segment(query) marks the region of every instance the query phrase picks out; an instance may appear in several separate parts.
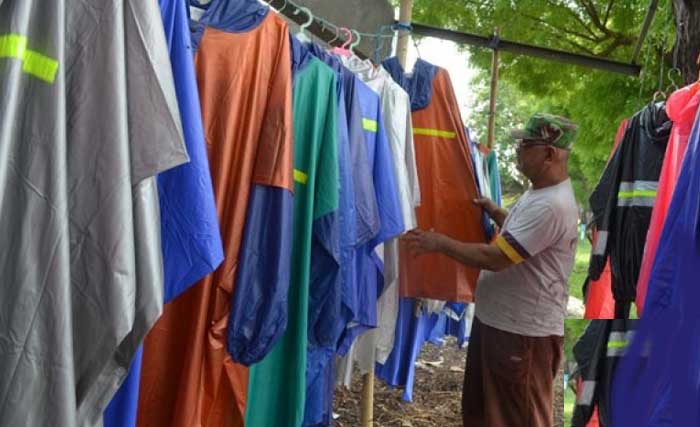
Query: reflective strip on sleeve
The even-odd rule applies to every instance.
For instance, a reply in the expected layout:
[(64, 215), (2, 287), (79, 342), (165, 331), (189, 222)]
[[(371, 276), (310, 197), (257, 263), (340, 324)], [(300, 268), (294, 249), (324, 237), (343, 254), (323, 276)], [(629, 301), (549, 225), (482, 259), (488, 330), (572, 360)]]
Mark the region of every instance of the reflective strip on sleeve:
[(525, 261), (525, 260), (511, 244), (500, 234), (495, 241), (496, 246), (515, 264), (519, 264)]
[(607, 244), (609, 235), (609, 231), (598, 231), (594, 248), (593, 249), (593, 255), (601, 255), (599, 256), (605, 255), (605, 251), (607, 247)]
[(653, 207), (654, 205), (658, 187), (658, 182), (652, 181), (636, 181), (632, 182), (621, 182), (618, 194), (618, 207), (630, 207), (634, 206), (645, 207)]
[(363, 129), (366, 131), (373, 132), (377, 132), (378, 130), (378, 125), (377, 121), (370, 119), (363, 118)]
[(0, 58), (10, 58), (22, 61), (22, 70), (26, 73), (46, 82), (53, 83), (58, 69), (59, 63), (55, 60), (38, 52), (27, 49), (28, 42), (26, 37), (15, 34), (8, 34), (6, 35), (0, 35)]
[(294, 177), (294, 181), (304, 185), (307, 184), (308, 180), (308, 175), (300, 170), (294, 169), (293, 173)]
[(607, 347), (607, 357), (618, 357), (623, 356), (629, 343), (630, 343), (634, 335), (634, 331), (629, 331), (625, 332), (611, 332), (608, 340)]
[(592, 404), (596, 385), (596, 381), (585, 380), (587, 381), (583, 381), (580, 397), (577, 400), (577, 405), (584, 405), (589, 406)]
[(435, 129), (419, 128), (413, 128), (414, 135), (418, 135), (438, 137), (443, 138), (452, 139), (456, 138), (456, 133), (451, 131), (447, 131)]

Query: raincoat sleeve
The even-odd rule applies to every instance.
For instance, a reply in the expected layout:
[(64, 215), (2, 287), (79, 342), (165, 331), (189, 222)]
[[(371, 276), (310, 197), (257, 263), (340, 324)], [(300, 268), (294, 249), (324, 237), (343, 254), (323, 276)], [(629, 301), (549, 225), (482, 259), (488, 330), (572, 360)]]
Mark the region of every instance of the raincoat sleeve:
[(287, 324), (287, 296), (290, 280), (290, 255), (292, 246), (293, 186), (292, 148), (293, 129), (289, 102), (291, 98), (292, 84), (289, 71), (291, 62), (289, 50), (280, 48), (275, 73), (271, 80), (271, 92), (265, 114), (253, 176), (253, 186), (251, 190), (237, 272), (236, 283), (232, 298), (232, 307), (229, 321), (227, 346), (233, 360), (244, 365), (250, 365), (263, 359), (269, 352), (284, 332)]
[(609, 241), (614, 225), (614, 220), (616, 211), (618, 190), (621, 178), (621, 171), (625, 145), (627, 137), (625, 137), (620, 146), (615, 153), (605, 169), (599, 182), (589, 199), (589, 203), (594, 216), (593, 222), (597, 227), (597, 237), (595, 246), (592, 251), (589, 269), (589, 277), (593, 280), (598, 280), (604, 270), (610, 251)]
[(325, 108), (330, 119), (326, 121), (320, 155), (320, 161), (326, 164), (322, 173), (317, 178), (317, 183), (311, 254), (312, 263), (310, 272), (308, 334), (309, 346), (333, 347), (339, 334), (337, 322), (335, 320), (340, 309), (340, 289), (341, 283), (340, 264), (340, 228), (338, 207), (340, 183), (338, 154), (337, 101), (336, 84), (331, 87), (332, 92), (328, 97)]
[(609, 328), (608, 322), (604, 320), (593, 320), (589, 324), (586, 330), (578, 342), (574, 345), (573, 352), (574, 358), (580, 369), (583, 382), (580, 390), (577, 396), (577, 400), (572, 419), (572, 427), (586, 427), (594, 412), (598, 399), (598, 376), (599, 367), (605, 355), (606, 344)]

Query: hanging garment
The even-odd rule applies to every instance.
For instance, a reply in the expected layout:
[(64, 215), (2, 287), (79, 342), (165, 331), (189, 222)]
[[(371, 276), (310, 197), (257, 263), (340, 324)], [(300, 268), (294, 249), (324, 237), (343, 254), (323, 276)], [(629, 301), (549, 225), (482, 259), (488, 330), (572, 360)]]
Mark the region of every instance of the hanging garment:
[(613, 415), (620, 409), (611, 403), (612, 384), (618, 364), (632, 339), (636, 325), (636, 320), (616, 319), (612, 320), (591, 320), (584, 334), (575, 345), (573, 350), (574, 356), (582, 375), (583, 381), (581, 391), (577, 398), (571, 423), (572, 427), (585, 427), (589, 422), (596, 408), (598, 409), (599, 423), (601, 427), (616, 425), (612, 423)]
[[(223, 261), (223, 252), (207, 157), (204, 142), (198, 93), (195, 79), (186, 6), (182, 1), (160, 0), (160, 8), (169, 49), (185, 142), (191, 162), (162, 174), (158, 178), (161, 224), (161, 239), (164, 273), (164, 303), (170, 301), (197, 281), (214, 270)], [(141, 347), (133, 361), (127, 377), (105, 412), (104, 421), (105, 427), (135, 426), (136, 422), (142, 352)]]
[(403, 220), (397, 189), (395, 169), (389, 144), (386, 135), (379, 96), (361, 81), (356, 85), (363, 119), (363, 126), (367, 148), (368, 159), (371, 170), (379, 216), (380, 227), (376, 235), (366, 244), (358, 248), (358, 255), (356, 259), (358, 315), (351, 326), (347, 328), (341, 340), (339, 351), (341, 355), (346, 353), (356, 338), (366, 331), (377, 326), (377, 301), (384, 288), (384, 265), (376, 251), (377, 247), (382, 243), (397, 237), (406, 230)]
[(590, 205), (594, 215), (594, 222), (598, 229), (598, 239), (592, 252), (588, 275), (595, 281), (599, 278), (605, 266), (606, 258), (610, 255), (613, 295), (616, 302), (616, 318), (628, 317), (630, 303), (636, 298), (636, 284), (638, 279), (647, 232), (658, 187), (658, 180), (662, 165), (672, 123), (669, 119), (662, 104), (651, 104), (635, 115), (630, 121), (624, 137), (590, 198)]
[[(415, 209), (420, 203), (420, 190), (418, 182), (411, 123), (410, 100), (407, 93), (395, 82), (384, 68), (375, 68), (370, 61), (363, 61), (355, 57), (345, 57), (342, 62), (360, 77), (381, 99), (382, 111), (388, 143), (392, 153), (396, 179), (405, 231), (416, 228), (416, 218)], [(398, 239), (391, 239), (376, 249), (384, 265), (384, 289), (377, 302), (377, 328), (368, 331), (358, 338), (347, 355), (340, 363), (340, 371), (351, 370), (354, 361), (358, 362), (362, 373), (370, 372), (374, 369), (375, 359), (381, 363), (385, 362), (393, 346), (396, 322), (398, 314), (398, 276), (399, 270)]]
[[(167, 305), (161, 318), (146, 340), (139, 405), (138, 425), (242, 425), (247, 395), (247, 368), (234, 362), (226, 350), (227, 332), (232, 296), (239, 287), (247, 292), (264, 281), (268, 289), (284, 289), (288, 287), (289, 258), (281, 255), (290, 247), (293, 179), (292, 110), (292, 84), (287, 23), (273, 13), (267, 13), (257, 27), (245, 32), (228, 23), (226, 10), (237, 10), (235, 1), (215, 0), (194, 28), (193, 45), (197, 47), (195, 62), (208, 153), (226, 259), (216, 271)], [(252, 244), (264, 252), (258, 254), (260, 261), (239, 270), (241, 253), (249, 250), (251, 242), (244, 232), (259, 236)], [(282, 310), (286, 305), (277, 300), (264, 302)], [(256, 52), (244, 61), (240, 60), (241, 52)], [(255, 225), (245, 221), (254, 216)], [(261, 307), (255, 299), (249, 305)], [(280, 296), (283, 291), (269, 292)], [(248, 268), (255, 268), (251, 275)]]
[(2, 286), (0, 370), (0, 425), (67, 426), (96, 424), (124, 376), (141, 340), (161, 312), (163, 286), (158, 197), (155, 175), (187, 161), (170, 65), (157, 5), (140, 2), (112, 2), (99, 9), (80, 1), (54, 2), (40, 6), (32, 1), (3, 1), (0, 6), (0, 146), (3, 153), (0, 168), (0, 228), (5, 246), (14, 250), (0, 252), (0, 276), (13, 286)]
[(680, 174), (678, 178), (669, 210), (672, 214), (667, 216), (651, 271), (644, 311), (634, 339), (618, 370), (613, 390), (613, 404), (616, 409), (613, 420), (616, 427), (647, 426), (699, 426), (700, 422), (697, 403), (700, 399), (700, 388), (697, 383), (700, 376), (697, 302), (700, 298), (700, 291), (697, 285), (698, 269), (700, 258), (698, 239), (698, 219), (700, 215), (700, 176), (700, 122), (696, 115)]
[(431, 315), (421, 312), (416, 313), (415, 300), (408, 298), (400, 298), (399, 316), (396, 327), (396, 335), (393, 349), (385, 364), (376, 363), (375, 375), (392, 387), (404, 387), (403, 400), (411, 402), (413, 395), (413, 386), (415, 378), (415, 364), (424, 344), (428, 339), (439, 320), (439, 316), (435, 314)]
[[(477, 142), (473, 142), (469, 140), (473, 166), (475, 173), (475, 178), (479, 195), (482, 197), (492, 199), (490, 181), (484, 173), (485, 170), (482, 166), (484, 162), (483, 154), (482, 153)], [(484, 211), (481, 216), (482, 226), (486, 237), (488, 241), (492, 241), (496, 233), (496, 230), (492, 221), (488, 214)], [(467, 127), (465, 131), (468, 136), (471, 135)]]
[(656, 200), (652, 213), (637, 286), (636, 303), (638, 314), (642, 315), (648, 282), (653, 261), (670, 204), (686, 150), (689, 136), (700, 101), (700, 83), (695, 83), (673, 93), (669, 98), (666, 104), (666, 111), (669, 117), (674, 122), (664, 158), (664, 162), (661, 170)]
[[(350, 318), (343, 304), (343, 287), (345, 282), (352, 281), (354, 276), (352, 268), (354, 264), (351, 257), (354, 251), (356, 215), (348, 124), (348, 118), (342, 72), (334, 70), (336, 78), (337, 110), (336, 121), (339, 180), (339, 202), (337, 211), (324, 217), (325, 224), (319, 228), (320, 221), (315, 222), (315, 229), (321, 232), (313, 239), (312, 252), (311, 281), (309, 292), (309, 309), (306, 377), (306, 397), (303, 422), (303, 426), (331, 425), (332, 421), (333, 383), (327, 379), (328, 375), (339, 339), (347, 325), (346, 320)], [(302, 64), (314, 57), (305, 45), (292, 36), (293, 61)], [(331, 270), (331, 262), (326, 266), (318, 261), (330, 258), (318, 255), (331, 252), (322, 248), (329, 242), (334, 242), (338, 247), (340, 263)], [(293, 66), (298, 70), (303, 69), (303, 65)]]
[(500, 174), (499, 169), (498, 158), (495, 150), (490, 150), (486, 158), (487, 166), (488, 171), (489, 175), (491, 198), (498, 206), (502, 206), (502, 195)]
[[(416, 63), (413, 76), (408, 78), (395, 57), (384, 62), (384, 66), (392, 76), (411, 96), (416, 158), (418, 168), (421, 193), (421, 205), (417, 210), (418, 224), (421, 229), (432, 229), (463, 242), (486, 242), (481, 223), (482, 211), (472, 202), (478, 195), (469, 148), (451, 82), (446, 71), (421, 60)], [(401, 259), (411, 259), (411, 263), (405, 262), (400, 264), (400, 295), (407, 297), (428, 298), (456, 302), (472, 302), (479, 271), (466, 267), (444, 255), (433, 254), (412, 259), (406, 245), (401, 243)]]
[[(340, 315), (336, 314), (334, 304), (328, 302), (335, 300), (329, 296), (321, 307), (316, 320), (309, 318), (309, 350), (307, 356), (307, 396), (304, 417), (304, 426), (332, 423), (332, 407), (335, 366), (334, 362), (335, 354), (340, 345), (343, 333), (360, 314), (359, 299), (359, 286), (356, 258), (364, 253), (359, 250), (379, 231), (379, 222), (377, 201), (369, 163), (362, 115), (357, 86), (360, 82), (359, 78), (342, 65), (339, 59), (330, 55), (317, 45), (306, 44), (308, 51), (332, 68), (339, 80), (338, 89), (339, 100), (338, 115), (338, 134), (339, 166), (341, 179), (339, 215), (341, 263)], [(344, 116), (347, 122), (340, 123)], [(309, 299), (317, 298), (312, 294)], [(313, 336), (318, 337), (314, 343)]]
[[(592, 411), (589, 421), (585, 425), (585, 427), (600, 427), (597, 406)], [(583, 391), (583, 380), (580, 378), (578, 378), (576, 384), (576, 398), (578, 401)]]
[(289, 321), (286, 332), (270, 354), (251, 368), (249, 391), (251, 398), (246, 414), (246, 426), (300, 426), (303, 420), (305, 402), (308, 304), (312, 246), (312, 240), (321, 236), (316, 226), (324, 217), (338, 209), (338, 169), (336, 111), (337, 101), (335, 73), (315, 57), (296, 76), (294, 90), (294, 143), (295, 187), (294, 210), (294, 244), (292, 248), (292, 277), (289, 294)]
[[(600, 276), (597, 280), (593, 280), (587, 277), (585, 282), (583, 291), (585, 303), (585, 308), (584, 319), (611, 319), (615, 318), (615, 305), (612, 293), (611, 271), (609, 258), (605, 261), (605, 266)], [(608, 159), (609, 163), (623, 138), (629, 121), (626, 119), (621, 122), (618, 128), (610, 155)], [(596, 247), (598, 239), (598, 234), (595, 228), (593, 230), (592, 247)]]

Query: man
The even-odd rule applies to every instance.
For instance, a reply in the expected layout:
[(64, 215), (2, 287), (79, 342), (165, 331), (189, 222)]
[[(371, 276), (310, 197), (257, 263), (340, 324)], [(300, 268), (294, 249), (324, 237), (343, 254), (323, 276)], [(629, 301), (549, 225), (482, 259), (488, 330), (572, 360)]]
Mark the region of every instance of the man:
[(470, 338), (463, 394), (463, 422), (465, 427), (529, 427), (552, 426), (553, 384), (561, 359), (568, 292), (568, 278), (573, 268), (576, 247), (578, 210), (567, 168), (567, 164), (577, 127), (566, 118), (545, 114), (536, 114), (528, 123), (526, 129), (512, 132), (517, 142), (518, 168), (533, 184), (509, 212), (487, 199), (475, 200), (502, 229), (494, 244), (463, 243), (437, 233), (417, 230), (405, 237), (416, 256), (431, 252), (443, 253), (469, 266), (482, 269), (475, 296), (476, 314)]

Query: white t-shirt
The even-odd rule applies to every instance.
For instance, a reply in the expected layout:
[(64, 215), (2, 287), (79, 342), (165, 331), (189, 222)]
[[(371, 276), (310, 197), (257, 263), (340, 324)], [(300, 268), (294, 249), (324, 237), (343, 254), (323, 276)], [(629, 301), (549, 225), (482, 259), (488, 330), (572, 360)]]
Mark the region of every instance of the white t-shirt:
[(511, 210), (496, 241), (497, 246), (516, 264), (500, 272), (482, 271), (477, 286), (476, 297), (476, 315), (480, 321), (492, 327), (509, 332), (532, 337), (563, 336), (568, 296), (568, 280), (574, 264), (577, 239), (577, 207), (571, 181), (567, 180), (557, 185), (537, 190), (528, 190), (519, 200)]

